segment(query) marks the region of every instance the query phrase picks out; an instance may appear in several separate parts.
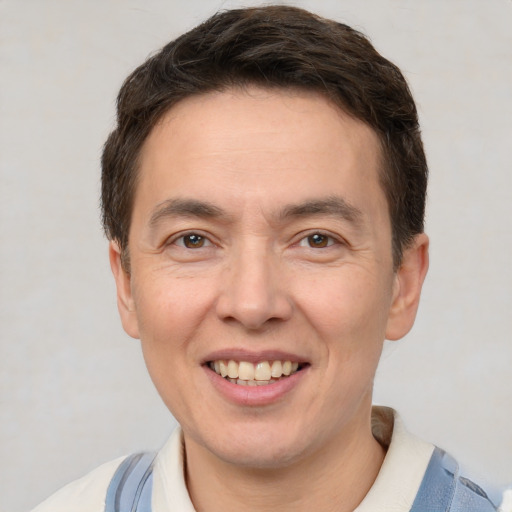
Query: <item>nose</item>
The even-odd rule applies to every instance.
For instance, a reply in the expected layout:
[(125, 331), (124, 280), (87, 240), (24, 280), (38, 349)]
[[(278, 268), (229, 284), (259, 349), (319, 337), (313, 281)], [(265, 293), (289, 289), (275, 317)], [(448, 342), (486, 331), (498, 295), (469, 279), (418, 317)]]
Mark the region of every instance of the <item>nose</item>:
[(247, 251), (237, 255), (223, 274), (223, 281), (221, 287), (221, 292), (217, 300), (216, 311), (219, 318), (224, 321), (237, 322), (250, 330), (259, 330), (272, 323), (288, 320), (291, 316), (293, 308), (291, 299), (288, 293), (284, 275), (280, 270), (276, 255), (260, 250)]

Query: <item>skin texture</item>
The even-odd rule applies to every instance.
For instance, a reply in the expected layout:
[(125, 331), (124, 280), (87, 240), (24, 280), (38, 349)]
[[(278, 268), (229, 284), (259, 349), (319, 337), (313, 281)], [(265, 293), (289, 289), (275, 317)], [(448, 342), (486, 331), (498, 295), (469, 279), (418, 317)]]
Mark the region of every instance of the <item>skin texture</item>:
[[(393, 272), (390, 223), (386, 200), (378, 179), (380, 155), (377, 135), (365, 124), (346, 115), (319, 95), (301, 92), (250, 88), (188, 98), (174, 107), (153, 130), (143, 148), (129, 240), (130, 274), (123, 269), (115, 241), (110, 245), (110, 259), (118, 290), (118, 304), (124, 328), (131, 337), (140, 338), (148, 370), (163, 400), (184, 429), (189, 492), (197, 510), (312, 510), (353, 510), (372, 486), (385, 453), (371, 435), (370, 420), (372, 385), (384, 338), (399, 339), (412, 327), (428, 262), (428, 239), (422, 233), (405, 252), (401, 268)], [(221, 353), (240, 360), (270, 359), (282, 353), (306, 364), (290, 387), (263, 403), (248, 397), (245, 403), (224, 392), (204, 363)]]

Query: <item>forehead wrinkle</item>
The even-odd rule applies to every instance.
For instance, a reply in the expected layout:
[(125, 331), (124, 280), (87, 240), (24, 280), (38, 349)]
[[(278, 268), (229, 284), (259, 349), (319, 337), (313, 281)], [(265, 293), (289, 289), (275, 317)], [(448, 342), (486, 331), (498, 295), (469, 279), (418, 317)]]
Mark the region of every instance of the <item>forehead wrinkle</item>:
[(219, 207), (209, 202), (193, 199), (175, 198), (177, 199), (168, 199), (158, 204), (151, 215), (149, 223), (150, 227), (154, 227), (163, 219), (171, 217), (210, 218), (227, 218), (229, 217), (225, 211)]
[(278, 217), (282, 220), (286, 220), (290, 218), (304, 217), (326, 215), (339, 217), (355, 224), (361, 224), (363, 216), (362, 211), (349, 203), (344, 198), (337, 196), (328, 196), (330, 197), (309, 200), (296, 204), (287, 205), (280, 211)]

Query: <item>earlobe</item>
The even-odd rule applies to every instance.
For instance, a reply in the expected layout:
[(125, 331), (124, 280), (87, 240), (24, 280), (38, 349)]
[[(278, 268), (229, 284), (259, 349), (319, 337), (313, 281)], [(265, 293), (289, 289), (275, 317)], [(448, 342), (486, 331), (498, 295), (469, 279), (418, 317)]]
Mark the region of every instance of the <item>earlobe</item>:
[(127, 334), (134, 338), (139, 338), (139, 334), (138, 325), (134, 302), (131, 287), (131, 275), (123, 268), (121, 251), (117, 242), (111, 241), (109, 245), (109, 257), (111, 269), (115, 280), (117, 292), (117, 301), (118, 309), (123, 327)]
[(390, 310), (386, 331), (386, 338), (390, 340), (398, 340), (407, 334), (413, 326), (419, 303), (423, 283), (428, 269), (429, 261), (428, 249), (429, 245), (429, 240), (426, 234), (422, 233), (416, 236), (412, 244), (404, 250), (401, 264), (395, 275), (394, 291), (393, 300)]

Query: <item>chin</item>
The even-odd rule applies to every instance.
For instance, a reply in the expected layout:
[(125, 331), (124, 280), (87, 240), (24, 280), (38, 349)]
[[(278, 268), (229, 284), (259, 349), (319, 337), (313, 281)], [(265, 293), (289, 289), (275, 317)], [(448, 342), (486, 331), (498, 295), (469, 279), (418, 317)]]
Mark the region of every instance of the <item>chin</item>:
[(239, 467), (250, 469), (281, 469), (292, 465), (301, 458), (296, 449), (282, 446), (264, 446), (260, 445), (251, 447), (245, 447), (226, 450), (221, 453), (216, 453), (217, 457), (229, 464)]
[(304, 434), (298, 438), (289, 428), (264, 428), (252, 428), (243, 425), (236, 429), (227, 429), (224, 436), (211, 440), (203, 445), (214, 455), (226, 463), (241, 467), (259, 469), (276, 469), (286, 467), (301, 459), (305, 452), (307, 443)]

